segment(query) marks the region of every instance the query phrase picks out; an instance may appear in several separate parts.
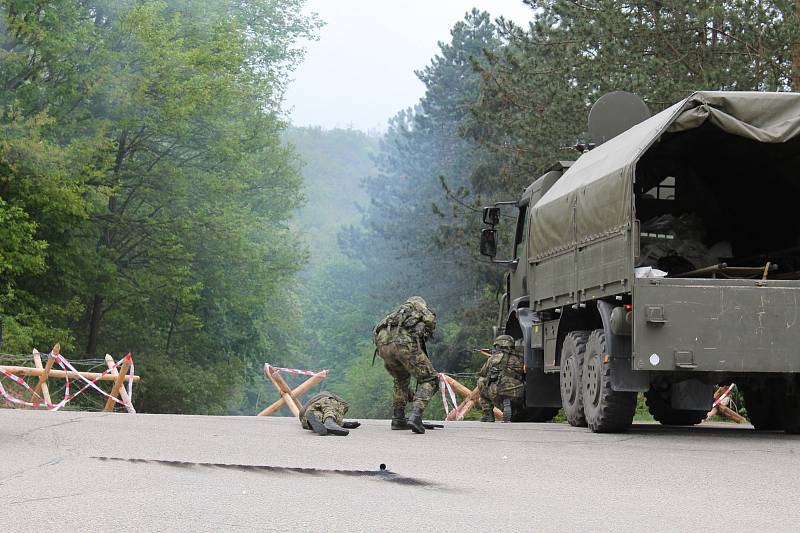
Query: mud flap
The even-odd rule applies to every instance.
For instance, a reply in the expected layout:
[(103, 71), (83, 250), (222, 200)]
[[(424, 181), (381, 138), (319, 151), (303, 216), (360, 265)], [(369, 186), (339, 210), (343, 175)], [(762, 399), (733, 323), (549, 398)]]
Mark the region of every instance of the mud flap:
[[(525, 391), (525, 403), (526, 407), (561, 407), (561, 400), (559, 384), (559, 377), (558, 373), (545, 374), (541, 365), (538, 369), (529, 367), (526, 374)], [(541, 354), (542, 350), (533, 350)]]
[(611, 317), (613, 310), (616, 306), (600, 300), (597, 304), (603, 323), (606, 341), (606, 346), (610, 356), (611, 372), (611, 389), (620, 392), (644, 392), (650, 388), (650, 372), (633, 370), (632, 363), (632, 337), (625, 335), (617, 335), (612, 332), (611, 323)]
[(689, 379), (671, 384), (671, 408), (681, 410), (699, 410), (708, 411), (712, 408), (714, 391), (714, 386), (695, 379)]

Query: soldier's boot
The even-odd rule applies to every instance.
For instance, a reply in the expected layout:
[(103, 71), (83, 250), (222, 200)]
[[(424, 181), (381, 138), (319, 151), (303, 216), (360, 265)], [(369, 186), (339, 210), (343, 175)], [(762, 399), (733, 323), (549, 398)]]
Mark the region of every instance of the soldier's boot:
[(314, 432), (321, 436), (324, 436), (328, 434), (328, 430), (325, 426), (313, 412), (306, 412), (306, 419)]
[(480, 418), (480, 422), (495, 422), (495, 419), (493, 410), (490, 406), (490, 408), (484, 410), (483, 413), (482, 417)]
[(504, 398), (502, 403), (503, 419), (502, 421), (505, 423), (511, 422), (512, 415), (511, 398)]
[(329, 435), (344, 436), (349, 435), (349, 430), (345, 429), (338, 425), (333, 417), (327, 417), (324, 422), (324, 427)]
[(409, 429), (406, 418), (405, 413), (405, 407), (395, 407), (393, 417), (391, 421), (391, 430), (405, 430)]
[(407, 424), (410, 429), (415, 433), (420, 434), (424, 434), (425, 430), (422, 419), (422, 409), (418, 407), (414, 407), (413, 411), (411, 415), (407, 420)]

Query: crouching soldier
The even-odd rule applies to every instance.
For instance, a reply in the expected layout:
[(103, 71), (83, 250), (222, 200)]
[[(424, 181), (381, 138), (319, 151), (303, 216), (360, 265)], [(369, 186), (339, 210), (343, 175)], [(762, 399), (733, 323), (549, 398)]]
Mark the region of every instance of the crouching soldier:
[(495, 405), (503, 411), (503, 422), (510, 422), (512, 414), (512, 403), (516, 402), (523, 398), (524, 387), (523, 358), (516, 352), (514, 339), (509, 335), (501, 335), (496, 338), (494, 343), (495, 353), (488, 359), (479, 372), (480, 404), (483, 411), (482, 422), (495, 422), (493, 409)]
[[(393, 416), (390, 428), (400, 430), (409, 429), (418, 434), (424, 433), (426, 425), (421, 418), (428, 402), (434, 394), (437, 382), (437, 374), (427, 354), (425, 343), (436, 327), (436, 316), (421, 297), (413, 296), (380, 322), (374, 329), (373, 340), (376, 347), (376, 354), (382, 358), (386, 369), (394, 380)], [(413, 401), (413, 410), (411, 416), (406, 419), (405, 411), (408, 401)], [(410, 386), (410, 377), (416, 379), (416, 390), (412, 393)]]
[(339, 396), (330, 392), (324, 391), (309, 399), (303, 406), (299, 413), (299, 418), (304, 429), (311, 430), (322, 436), (329, 435), (345, 436), (349, 434), (349, 429), (354, 429), (360, 426), (360, 422), (350, 421), (344, 421), (344, 416), (349, 408), (349, 404)]

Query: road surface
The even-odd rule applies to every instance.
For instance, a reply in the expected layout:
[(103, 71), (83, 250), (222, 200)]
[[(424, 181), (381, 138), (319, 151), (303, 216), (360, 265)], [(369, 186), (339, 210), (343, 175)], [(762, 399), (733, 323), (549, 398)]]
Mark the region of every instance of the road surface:
[(797, 531), (800, 520), (800, 438), (779, 433), (757, 433), (750, 428), (724, 424), (675, 429), (645, 423), (622, 435), (598, 435), (563, 424), (486, 424), (458, 421), (424, 435), (389, 430), (389, 421), (367, 421), (347, 437), (320, 437), (301, 429), (296, 419), (279, 418), (178, 416), (0, 410), (0, 530), (5, 531), (458, 531)]

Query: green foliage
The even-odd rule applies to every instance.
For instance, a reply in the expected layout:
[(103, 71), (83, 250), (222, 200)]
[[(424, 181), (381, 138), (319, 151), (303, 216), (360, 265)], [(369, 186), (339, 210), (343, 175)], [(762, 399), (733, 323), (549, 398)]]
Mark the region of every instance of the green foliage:
[(306, 256), (288, 222), (302, 202), (296, 156), (281, 143), (280, 103), (291, 70), (303, 56), (295, 41), (312, 35), (319, 23), (300, 14), (301, 1), (252, 0), (228, 2), (178, 0), (123, 2), (109, 0), (38, 2), (4, 0), (0, 4), (0, 215), (4, 224), (0, 234), (0, 313), (5, 317), (7, 349), (24, 350), (62, 340), (84, 354), (131, 350), (143, 375), (140, 407), (151, 411), (223, 413), (246, 408), (248, 381), (260, 379), (260, 371), (250, 374), (270, 353), (286, 350), (291, 335), (291, 295), (284, 289)]

